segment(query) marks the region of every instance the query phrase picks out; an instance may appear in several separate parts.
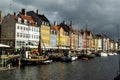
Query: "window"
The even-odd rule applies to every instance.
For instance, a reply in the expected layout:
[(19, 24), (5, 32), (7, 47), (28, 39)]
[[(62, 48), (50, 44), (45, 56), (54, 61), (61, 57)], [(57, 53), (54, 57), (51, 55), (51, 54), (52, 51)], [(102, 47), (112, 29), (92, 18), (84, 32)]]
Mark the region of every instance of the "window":
[(23, 29), (22, 25), (21, 27), (21, 31)]
[(25, 26), (24, 29), (25, 31)]
[(21, 46), (21, 41), (19, 41), (19, 46)]
[(19, 26), (17, 26), (17, 29), (19, 29)]
[(22, 37), (22, 33), (20, 33), (20, 37)]
[(17, 46), (19, 46), (19, 41), (17, 41)]
[(49, 23), (47, 21), (47, 26), (49, 26)]
[(27, 24), (27, 20), (24, 20), (24, 24)]
[(17, 33), (17, 37), (19, 37), (19, 33)]
[(42, 25), (44, 25), (44, 21), (42, 21)]

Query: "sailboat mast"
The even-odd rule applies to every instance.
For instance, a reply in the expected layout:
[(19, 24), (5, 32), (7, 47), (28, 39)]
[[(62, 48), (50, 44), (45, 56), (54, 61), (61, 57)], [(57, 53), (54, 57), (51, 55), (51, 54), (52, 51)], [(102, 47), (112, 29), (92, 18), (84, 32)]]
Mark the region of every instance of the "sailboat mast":
[(86, 30), (85, 28), (86, 38), (86, 54), (87, 52), (87, 44), (88, 46), (87, 41), (87, 23), (86, 25)]
[(39, 53), (43, 52), (41, 50), (41, 24), (39, 27), (39, 40), (38, 49), (38, 53)]
[(58, 53), (60, 53), (60, 28), (58, 31)]
[(70, 21), (70, 52), (72, 48), (72, 21)]

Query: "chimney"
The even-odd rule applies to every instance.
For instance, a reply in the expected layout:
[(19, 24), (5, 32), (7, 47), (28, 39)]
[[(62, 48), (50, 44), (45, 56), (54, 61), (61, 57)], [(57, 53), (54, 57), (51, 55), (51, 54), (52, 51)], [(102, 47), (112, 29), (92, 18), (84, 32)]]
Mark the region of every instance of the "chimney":
[(16, 16), (16, 12), (14, 12), (14, 16)]
[(21, 11), (22, 14), (26, 16), (26, 10), (23, 8)]
[(36, 10), (36, 14), (38, 14), (38, 10)]

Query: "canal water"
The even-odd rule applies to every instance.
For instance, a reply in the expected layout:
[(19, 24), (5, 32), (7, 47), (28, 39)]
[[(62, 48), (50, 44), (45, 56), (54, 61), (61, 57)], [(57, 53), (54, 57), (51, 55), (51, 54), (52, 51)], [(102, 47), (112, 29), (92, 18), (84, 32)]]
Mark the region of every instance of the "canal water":
[(44, 65), (30, 66), (21, 67), (14, 70), (4, 71), (0, 71), (0, 80), (113, 80), (114, 78), (117, 74), (119, 64), (118, 63), (118, 55), (116, 56), (100, 57), (95, 57), (97, 58), (86, 61), (79, 60), (72, 62), (67, 63), (63, 62), (54, 62), (51, 64)]

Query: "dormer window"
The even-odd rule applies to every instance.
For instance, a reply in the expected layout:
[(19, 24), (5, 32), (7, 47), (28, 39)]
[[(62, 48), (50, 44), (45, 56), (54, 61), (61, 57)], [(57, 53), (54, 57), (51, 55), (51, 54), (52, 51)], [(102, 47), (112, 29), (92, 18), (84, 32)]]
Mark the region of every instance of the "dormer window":
[(24, 24), (27, 24), (27, 20), (24, 20)]
[(44, 25), (44, 21), (42, 21), (42, 25)]
[(44, 25), (46, 25), (46, 22), (44, 22)]
[(18, 18), (18, 23), (21, 23), (21, 18)]
[(28, 22), (31, 23), (31, 21)]
[(48, 21), (46, 25), (49, 26), (49, 25)]

